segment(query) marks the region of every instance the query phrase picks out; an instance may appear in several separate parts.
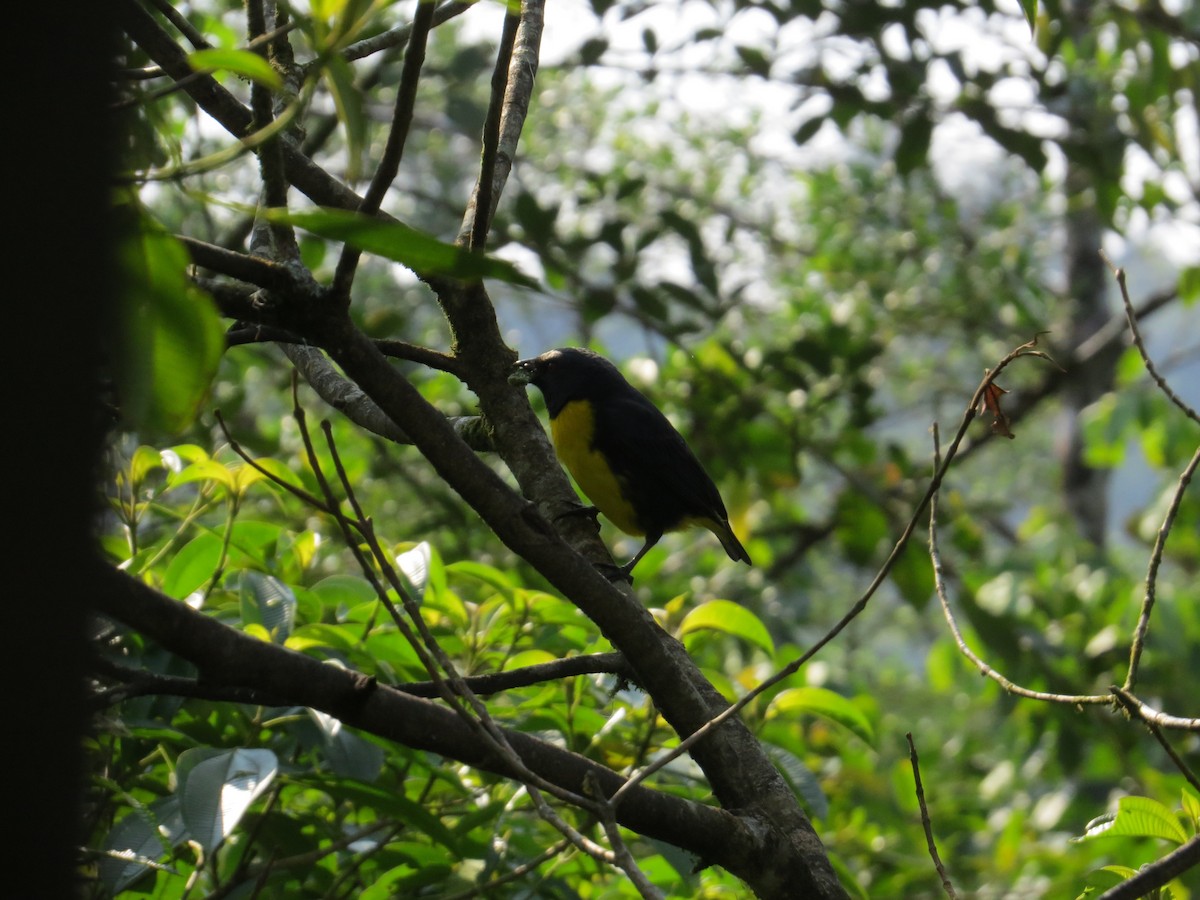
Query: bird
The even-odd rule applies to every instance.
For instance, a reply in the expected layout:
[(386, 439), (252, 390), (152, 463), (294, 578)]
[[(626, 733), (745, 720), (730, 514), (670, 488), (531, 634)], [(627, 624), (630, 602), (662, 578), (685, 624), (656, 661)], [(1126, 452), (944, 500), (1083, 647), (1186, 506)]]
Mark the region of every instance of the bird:
[(615, 365), (594, 350), (566, 346), (516, 362), (508, 381), (517, 385), (532, 384), (542, 392), (549, 415), (552, 441), (557, 456), (596, 509), (626, 534), (646, 539), (638, 553), (619, 570), (631, 580), (633, 568), (665, 533), (700, 525), (716, 535), (730, 559), (752, 564), (750, 556), (731, 528), (726, 508), (714, 482), (675, 427), (651, 401), (628, 382)]

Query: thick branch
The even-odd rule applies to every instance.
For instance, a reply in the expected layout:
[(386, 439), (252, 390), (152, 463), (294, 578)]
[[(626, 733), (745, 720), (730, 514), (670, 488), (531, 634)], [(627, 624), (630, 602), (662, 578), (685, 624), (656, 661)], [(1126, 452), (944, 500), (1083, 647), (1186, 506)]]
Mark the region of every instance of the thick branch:
[[(161, 594), (121, 572), (105, 568), (96, 592), (98, 610), (151, 638), (199, 667), (201, 679), (217, 688), (233, 686), (258, 691), (282, 704), (310, 707), (332, 715), (349, 725), (415, 748), (427, 750), (503, 776), (512, 776), (502, 761), (486, 750), (470, 727), (454, 713), (440, 705), (379, 684), (360, 673), (322, 664), (319, 660), (250, 637)], [(620, 824), (644, 835), (665, 840), (699, 855), (702, 860), (735, 870), (753, 845), (750, 835), (735, 817), (721, 810), (640, 788), (618, 810)], [(625, 780), (597, 763), (519, 732), (505, 730), (505, 736), (530, 770), (573, 791), (581, 791), (585, 776), (595, 777), (609, 795)]]

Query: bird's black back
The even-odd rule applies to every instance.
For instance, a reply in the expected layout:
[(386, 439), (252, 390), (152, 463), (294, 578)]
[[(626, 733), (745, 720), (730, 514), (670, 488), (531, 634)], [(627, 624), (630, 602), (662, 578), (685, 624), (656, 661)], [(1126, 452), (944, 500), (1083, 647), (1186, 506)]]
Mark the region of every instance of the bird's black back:
[(532, 381), (541, 389), (552, 419), (571, 401), (591, 401), (595, 425), (592, 445), (604, 455), (615, 475), (628, 487), (623, 492), (636, 511), (640, 523), (648, 533), (669, 531), (686, 519), (711, 519), (725, 523), (728, 514), (713, 481), (672, 423), (607, 360), (592, 351), (578, 348), (564, 348), (545, 355), (545, 363)]

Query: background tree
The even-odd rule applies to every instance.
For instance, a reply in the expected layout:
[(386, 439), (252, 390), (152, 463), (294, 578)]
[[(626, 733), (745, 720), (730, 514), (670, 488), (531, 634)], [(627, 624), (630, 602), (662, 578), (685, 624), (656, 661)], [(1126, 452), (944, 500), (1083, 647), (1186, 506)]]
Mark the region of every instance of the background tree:
[[(1163, 846), (1115, 837), (1136, 832), (1196, 847), (1193, 686), (1200, 624), (1180, 593), (1197, 564), (1196, 505), (1177, 476), (1195, 467), (1195, 397), (1172, 400), (1127, 349), (1113, 280), (1096, 250), (1156, 219), (1194, 237), (1195, 23), (1157, 8), (1043, 6), (1034, 43), (1023, 20), (989, 6), (593, 5), (595, 33), (540, 49), (543, 9), (391, 5), (152, 7), (122, 2), (122, 261), (128, 276), (126, 350), (113, 374), (126, 433), (113, 440), (111, 506), (101, 541), (119, 570), (105, 575), (98, 655), (86, 865), (97, 892), (184, 890), (435, 896), (482, 890), (555, 896), (621, 893), (919, 896), (940, 889), (917, 820), (905, 732), (916, 737), (948, 876), (979, 895), (1062, 895), (1117, 876), (1088, 870), (1163, 857)], [(600, 575), (616, 536), (562, 513), (577, 504), (524, 397), (505, 381), (514, 354), (584, 340), (608, 350), (673, 414), (717, 479), (758, 567), (729, 567), (715, 542), (671, 537), (641, 563), (632, 590)], [(1018, 358), (1004, 371), (1006, 427), (970, 431), (941, 494), (938, 605), (928, 556), (913, 545), (887, 555), (928, 499), (931, 420), (949, 430), (970, 405), (980, 371), (1042, 331), (1051, 359)], [(1106, 476), (1136, 439), (1156, 476), (1118, 543), (1106, 513)], [(1135, 320), (1175, 315), (1183, 363), (1195, 366), (1191, 268), (1131, 305)], [(937, 607), (1005, 678), (980, 681)], [(674, 759), (668, 751), (739, 697), (745, 707)], [(981, 145), (988, 191), (946, 161)], [(1105, 838), (1067, 845), (1121, 795), (1145, 794), (1089, 833)], [(1055, 462), (1059, 411), (1072, 423)], [(863, 591), (887, 557), (888, 585)], [(306, 383), (290, 393), (285, 354)], [(1129, 645), (1153, 621), (1145, 656)], [(697, 83), (717, 101), (689, 102)]]

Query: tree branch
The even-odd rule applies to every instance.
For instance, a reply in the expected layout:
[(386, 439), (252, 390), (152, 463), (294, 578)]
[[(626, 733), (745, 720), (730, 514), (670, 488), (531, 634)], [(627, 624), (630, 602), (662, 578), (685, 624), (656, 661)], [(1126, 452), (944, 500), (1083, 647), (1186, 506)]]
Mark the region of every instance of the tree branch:
[(1146, 897), (1186, 871), (1200, 864), (1200, 835), (1196, 835), (1189, 841), (1167, 855), (1143, 867), (1133, 876), (1099, 896), (1096, 900), (1135, 900)]
[[(348, 725), (417, 749), (427, 750), (505, 777), (515, 776), (506, 763), (479, 743), (472, 729), (454, 713), (440, 705), (381, 684), (362, 673), (325, 665), (317, 659), (250, 637), (157, 592), (117, 570), (101, 566), (96, 587), (96, 610), (131, 627), (199, 667), (199, 683), (218, 688), (239, 686), (279, 700), (281, 705), (309, 707), (333, 715)], [(617, 810), (620, 823), (638, 833), (672, 842), (700, 856), (704, 861), (738, 871), (756, 843), (750, 832), (727, 812), (642, 788)], [(584, 776), (591, 772), (609, 795), (625, 780), (597, 763), (519, 732), (504, 729), (505, 736), (528, 769), (569, 790), (580, 791)]]

